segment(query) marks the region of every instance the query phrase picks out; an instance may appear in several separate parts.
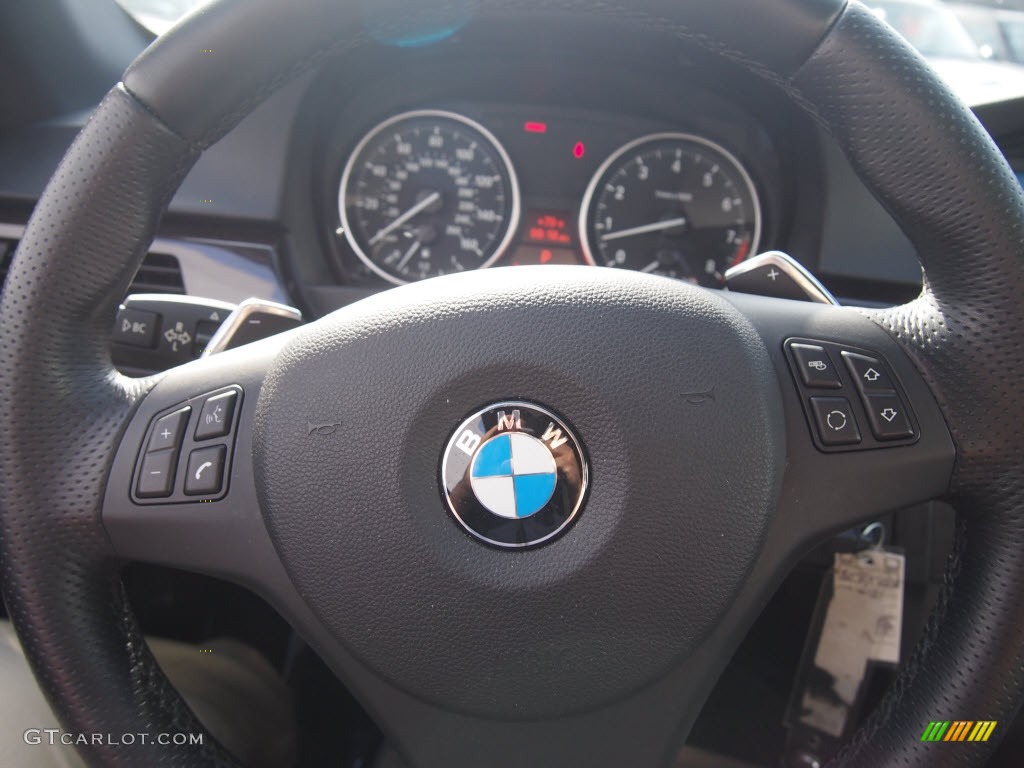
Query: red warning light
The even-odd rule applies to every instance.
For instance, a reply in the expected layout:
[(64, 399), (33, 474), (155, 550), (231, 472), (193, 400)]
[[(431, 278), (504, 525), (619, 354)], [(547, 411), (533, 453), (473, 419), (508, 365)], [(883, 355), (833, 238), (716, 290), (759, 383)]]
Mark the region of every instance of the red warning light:
[(578, 142), (574, 145), (573, 152), (573, 156), (577, 159), (583, 158), (585, 151), (585, 146), (583, 142)]
[(540, 253), (539, 262), (541, 264), (547, 264), (552, 260), (553, 256), (551, 250), (547, 249), (542, 249)]
[(524, 123), (524, 132), (544, 134), (547, 130), (547, 124), (543, 122), (528, 121)]

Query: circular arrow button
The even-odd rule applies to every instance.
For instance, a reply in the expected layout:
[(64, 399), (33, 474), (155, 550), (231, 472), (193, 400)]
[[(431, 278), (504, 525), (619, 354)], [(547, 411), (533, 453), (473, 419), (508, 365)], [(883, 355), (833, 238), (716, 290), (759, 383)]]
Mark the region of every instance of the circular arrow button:
[(838, 397), (811, 397), (810, 402), (820, 440), (826, 446), (855, 444), (861, 442), (861, 436), (850, 403), (846, 398)]

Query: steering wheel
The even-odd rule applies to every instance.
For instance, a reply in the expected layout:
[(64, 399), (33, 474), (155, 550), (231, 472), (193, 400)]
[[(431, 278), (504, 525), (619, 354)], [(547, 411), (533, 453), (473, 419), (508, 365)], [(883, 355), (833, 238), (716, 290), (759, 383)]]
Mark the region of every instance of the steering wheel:
[[(1024, 689), (1024, 570), (1022, 368), (1024, 203), (1014, 175), (980, 126), (910, 49), (859, 3), (840, 0), (725, 0), (580, 3), (573, 0), (519, 0), (515, 12), (593, 14), (629, 28), (657, 29), (733, 60), (782, 88), (832, 133), (862, 179), (909, 234), (927, 271), (922, 296), (905, 306), (873, 312), (708, 291), (663, 278), (588, 267), (536, 267), (454, 275), (388, 291), (290, 333), (137, 381), (116, 374), (107, 348), (111, 319), (174, 191), (197, 158), (276, 87), (334, 53), (369, 43), (356, 0), (217, 2), (158, 40), (134, 62), (76, 139), (35, 209), (10, 270), (0, 307), (0, 386), (6, 406), (0, 442), (3, 580), (5, 602), (34, 672), (65, 727), (73, 733), (205, 733), (148, 652), (119, 580), (128, 560), (165, 564), (230, 579), (262, 595), (288, 619), (359, 698), (411, 766), (655, 766), (669, 762), (739, 641), (797, 556), (829, 534), (925, 499), (949, 498), (961, 520), (946, 587), (922, 639), (879, 708), (835, 761), (844, 766), (980, 765), (996, 740), (944, 749), (918, 740), (931, 719), (1012, 720)], [(577, 437), (590, 482), (581, 510), (561, 533), (535, 547), (507, 550), (477, 541), (445, 509), (440, 459), (468, 414), (509, 399), (548, 408)], [(808, 421), (811, 392), (794, 375), (786, 342), (796, 339), (869, 353), (887, 369), (913, 438), (888, 444), (868, 433), (869, 405), (847, 384), (839, 391), (864, 434), (858, 450), (835, 450)], [(206, 734), (201, 744), (91, 743), (82, 750), (93, 765), (229, 765), (233, 759)], [(177, 475), (172, 496), (142, 494), (140, 475), (166, 426), (186, 410), (163, 469)], [(210, 448), (225, 477), (203, 496), (182, 496), (182, 474), (201, 479), (189, 451)], [(195, 432), (215, 396), (226, 395), (211, 441)], [(444, 2), (401, 9), (402, 23), (429, 22)], [(509, 5), (480, 1), (480, 16)]]

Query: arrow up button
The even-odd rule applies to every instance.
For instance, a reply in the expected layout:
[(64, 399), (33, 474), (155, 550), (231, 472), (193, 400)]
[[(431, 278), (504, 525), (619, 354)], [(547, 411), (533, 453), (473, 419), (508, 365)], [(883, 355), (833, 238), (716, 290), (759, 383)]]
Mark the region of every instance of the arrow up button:
[(895, 388), (884, 363), (875, 358), (848, 351), (842, 351), (842, 356), (857, 387), (864, 394), (885, 392), (890, 393), (894, 392)]

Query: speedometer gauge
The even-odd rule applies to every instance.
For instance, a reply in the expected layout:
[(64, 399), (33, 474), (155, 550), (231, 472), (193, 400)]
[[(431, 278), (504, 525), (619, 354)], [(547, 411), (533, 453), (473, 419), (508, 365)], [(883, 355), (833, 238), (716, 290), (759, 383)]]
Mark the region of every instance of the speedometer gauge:
[(761, 214), (757, 193), (749, 174), (735, 157), (717, 143), (681, 132), (648, 135), (624, 145), (602, 164), (587, 188), (580, 216), (580, 230), (585, 256), (590, 263), (656, 273), (709, 286), (721, 286), (725, 270), (756, 251), (761, 231)]
[(519, 214), (518, 182), (507, 154), (492, 134), (469, 118), (450, 112), (426, 110), (404, 113), (380, 123), (356, 146), (342, 174), (339, 193), (339, 216), (346, 239), (358, 257), (376, 274), (391, 282), (401, 283), (464, 270), (487, 267), (500, 257), (513, 235)]

